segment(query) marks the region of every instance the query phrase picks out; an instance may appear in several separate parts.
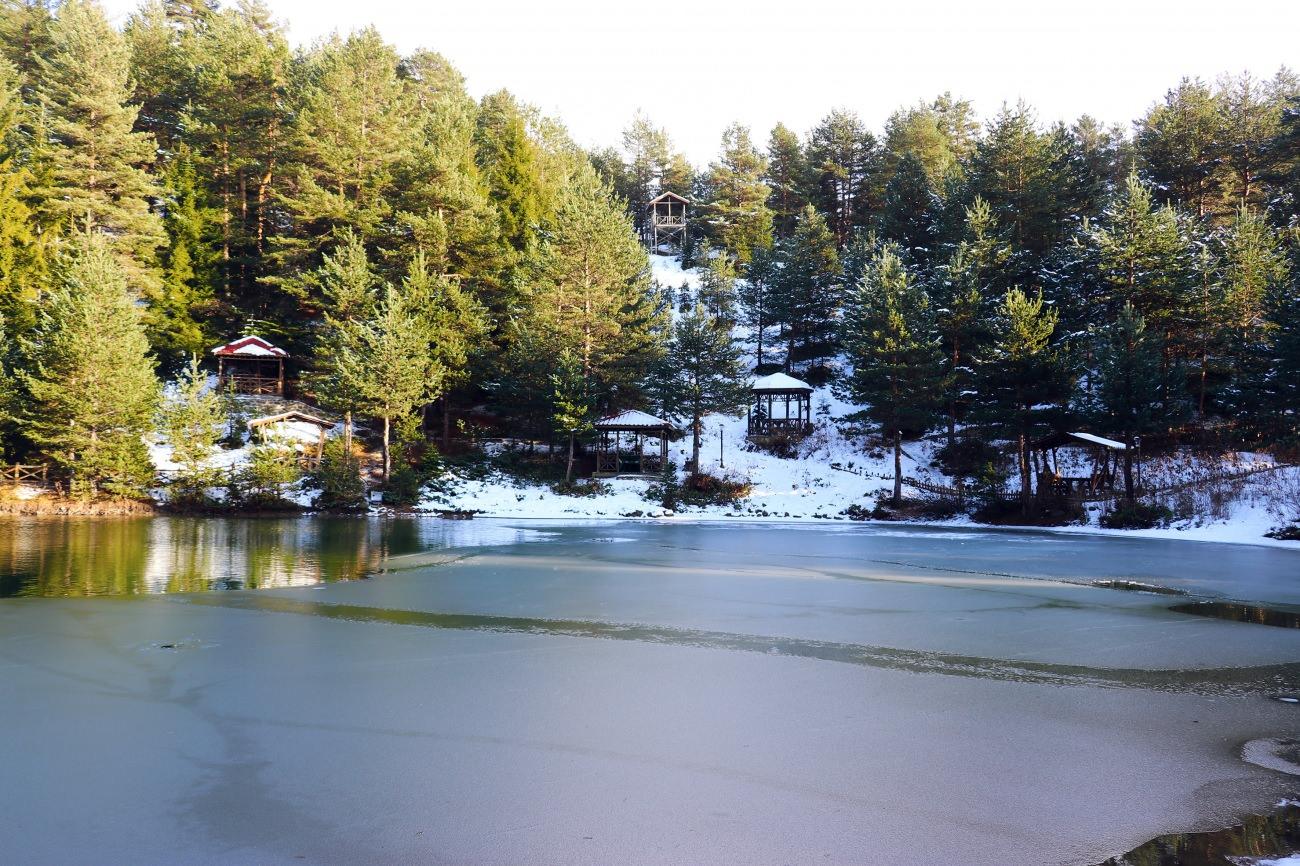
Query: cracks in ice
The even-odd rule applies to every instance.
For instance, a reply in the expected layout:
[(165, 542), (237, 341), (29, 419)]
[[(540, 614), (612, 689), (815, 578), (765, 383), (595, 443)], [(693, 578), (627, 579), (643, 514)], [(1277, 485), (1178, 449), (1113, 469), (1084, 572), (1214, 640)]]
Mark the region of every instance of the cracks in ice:
[(1300, 687), (1300, 663), (1231, 668), (1159, 670), (1097, 667), (979, 657), (859, 644), (635, 624), (405, 610), (315, 602), (276, 596), (222, 594), (189, 597), (186, 603), (259, 612), (308, 615), (355, 622), (392, 624), (440, 629), (614, 640), (758, 653), (773, 656), (819, 660), (916, 673), (968, 677), (1012, 682), (1105, 688), (1129, 688), (1165, 692), (1210, 695), (1270, 695)]

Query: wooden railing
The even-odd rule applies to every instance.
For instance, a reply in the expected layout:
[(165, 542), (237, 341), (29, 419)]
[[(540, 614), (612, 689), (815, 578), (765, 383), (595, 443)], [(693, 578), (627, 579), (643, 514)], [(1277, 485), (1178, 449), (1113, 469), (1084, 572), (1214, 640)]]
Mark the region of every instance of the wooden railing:
[(768, 435), (787, 434), (806, 435), (812, 431), (813, 425), (809, 422), (798, 419), (776, 418), (751, 418), (749, 425), (749, 435)]
[(16, 485), (47, 486), (49, 482), (49, 467), (45, 464), (15, 464), (7, 466), (0, 467), (0, 484)]
[(659, 226), (684, 226), (686, 221), (684, 216), (679, 216), (661, 215), (655, 214), (653, 218), (652, 224)]
[(282, 395), (284, 388), (283, 381), (276, 377), (236, 374), (226, 374), (219, 380), (219, 388), (224, 389), (228, 388), (237, 393), (255, 395)]

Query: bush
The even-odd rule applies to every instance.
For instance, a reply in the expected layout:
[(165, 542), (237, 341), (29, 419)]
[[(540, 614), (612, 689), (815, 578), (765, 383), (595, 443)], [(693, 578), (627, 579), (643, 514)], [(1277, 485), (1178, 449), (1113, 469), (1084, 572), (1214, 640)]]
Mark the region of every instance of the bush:
[(733, 505), (750, 494), (753, 484), (747, 479), (728, 479), (705, 474), (692, 474), (683, 482), (677, 481), (675, 470), (670, 463), (661, 475), (661, 479), (648, 487), (645, 495), (646, 499), (659, 502), (663, 508), (676, 511), (684, 507), (703, 507), (717, 505)]
[(561, 480), (551, 484), (549, 489), (558, 494), (579, 497), (593, 497), (610, 492), (610, 486), (594, 479), (575, 479), (568, 481)]
[(1005, 456), (993, 445), (978, 439), (964, 438), (942, 447), (935, 454), (935, 463), (950, 476), (965, 478), (974, 478), (997, 473), (996, 467), (1005, 460)]
[(361, 475), (359, 460), (353, 455), (346, 453), (343, 440), (333, 439), (327, 442), (318, 468), (309, 477), (310, 486), (320, 491), (313, 503), (316, 508), (343, 511), (365, 511), (368, 507), (365, 485)]
[(1169, 508), (1161, 504), (1136, 502), (1132, 503), (1122, 502), (1101, 517), (1099, 522), (1102, 527), (1112, 529), (1145, 529), (1165, 525), (1172, 519), (1173, 513)]
[(1082, 504), (1077, 501), (1055, 498), (1047, 500), (1032, 500), (1028, 513), (1024, 511), (1018, 499), (990, 498), (971, 515), (976, 521), (993, 525), (1024, 526), (1059, 526), (1085, 522), (1086, 516)]

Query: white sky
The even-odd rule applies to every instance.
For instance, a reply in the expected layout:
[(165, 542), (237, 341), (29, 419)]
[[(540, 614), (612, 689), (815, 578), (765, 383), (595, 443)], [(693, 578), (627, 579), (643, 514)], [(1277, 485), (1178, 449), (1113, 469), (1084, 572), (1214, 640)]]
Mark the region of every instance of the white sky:
[[(416, 2), (397, 0), (268, 0), (275, 17), (288, 23), (291, 41), (305, 44), (335, 29), (344, 33), (371, 23), (403, 52), (422, 46), (444, 53), (463, 73), (474, 96), (503, 87), (563, 120), (581, 145), (614, 144), (638, 107), (668, 131), (676, 144), (697, 165), (714, 158), (722, 129), (734, 119), (750, 125), (760, 145), (778, 119), (803, 134), (833, 107), (854, 109), (877, 131), (894, 108), (947, 91), (973, 100), (982, 118), (990, 117), (1003, 102), (1026, 98), (1046, 121), (1086, 114), (1127, 124), (1185, 74), (1213, 80), (1219, 73), (1247, 71), (1268, 78), (1282, 65), (1300, 68), (1300, 0), (1000, 0), (893, 0), (884, 4), (863, 0), (691, 0), (659, 4), (621, 0), (476, 0)], [(119, 23), (138, 4), (133, 0), (103, 0)]]

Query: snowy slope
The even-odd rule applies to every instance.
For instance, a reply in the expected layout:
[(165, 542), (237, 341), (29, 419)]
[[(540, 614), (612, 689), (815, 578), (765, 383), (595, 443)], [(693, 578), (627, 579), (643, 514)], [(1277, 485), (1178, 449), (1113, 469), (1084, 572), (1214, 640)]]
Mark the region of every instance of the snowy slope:
[[(474, 510), (486, 516), (522, 518), (588, 518), (649, 517), (678, 520), (721, 519), (766, 520), (844, 519), (841, 513), (852, 504), (870, 508), (879, 493), (892, 487), (892, 455), (864, 440), (847, 437), (835, 422), (860, 408), (837, 399), (827, 388), (817, 388), (812, 399), (816, 431), (803, 442), (796, 457), (784, 459), (753, 449), (746, 440), (746, 417), (709, 416), (704, 422), (700, 468), (711, 475), (751, 482), (752, 492), (736, 506), (698, 508), (678, 513), (665, 512), (659, 504), (645, 498), (649, 480), (617, 479), (606, 482), (608, 493), (584, 497), (559, 495), (543, 484), (524, 484), (498, 473), (481, 480), (447, 478), (450, 493), (429, 496), (424, 507)], [(1296, 543), (1265, 539), (1265, 532), (1300, 516), (1300, 472), (1299, 468), (1262, 475), (1207, 491), (1174, 494), (1166, 498), (1177, 516), (1169, 528), (1135, 531), (1113, 531), (1098, 528), (1101, 507), (1090, 508), (1088, 525), (1062, 528), (1066, 532), (1109, 533), (1155, 537), (1300, 546)], [(1272, 462), (1263, 455), (1240, 454), (1209, 466), (1188, 457), (1145, 462), (1145, 482), (1162, 487), (1202, 476), (1212, 468), (1229, 471)], [(698, 275), (682, 269), (676, 257), (651, 255), (653, 278), (662, 287), (698, 289)], [(950, 482), (929, 464), (934, 445), (927, 441), (906, 444), (903, 471), (906, 476), (944, 483)], [(690, 458), (690, 437), (670, 445), (670, 458), (680, 471)], [(1070, 471), (1071, 452), (1061, 451), (1063, 473)], [(969, 518), (956, 518), (952, 522), (969, 524)]]

